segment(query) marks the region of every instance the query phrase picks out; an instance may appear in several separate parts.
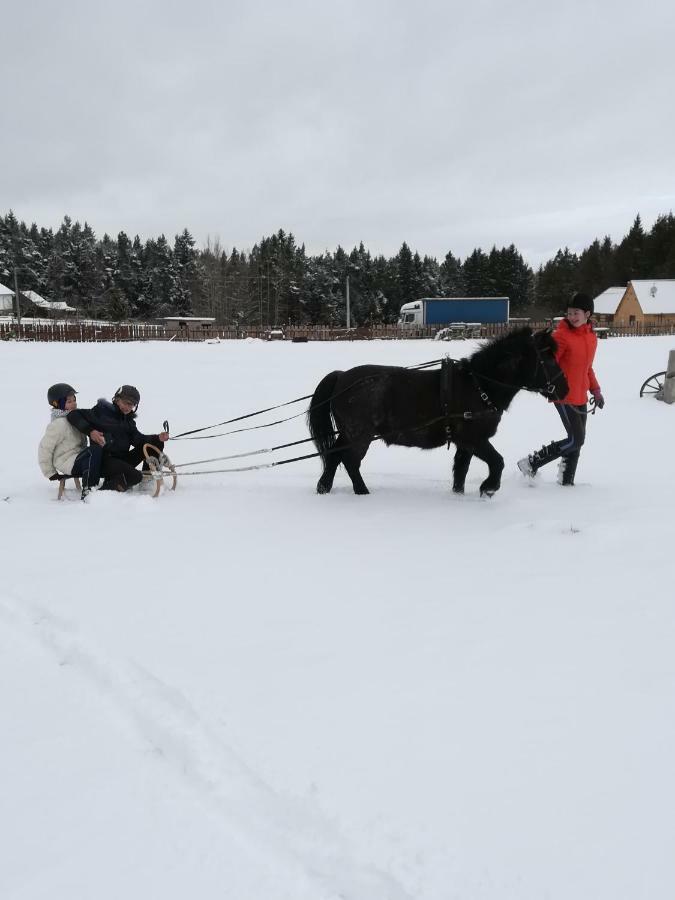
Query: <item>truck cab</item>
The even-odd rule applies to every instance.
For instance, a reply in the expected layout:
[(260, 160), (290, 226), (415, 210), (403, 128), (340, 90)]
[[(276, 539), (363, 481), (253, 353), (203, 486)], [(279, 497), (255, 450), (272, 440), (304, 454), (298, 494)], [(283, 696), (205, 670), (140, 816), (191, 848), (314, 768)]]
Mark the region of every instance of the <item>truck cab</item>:
[(402, 305), (400, 309), (400, 314), (398, 324), (408, 326), (423, 325), (423, 309), (421, 301), (414, 301)]

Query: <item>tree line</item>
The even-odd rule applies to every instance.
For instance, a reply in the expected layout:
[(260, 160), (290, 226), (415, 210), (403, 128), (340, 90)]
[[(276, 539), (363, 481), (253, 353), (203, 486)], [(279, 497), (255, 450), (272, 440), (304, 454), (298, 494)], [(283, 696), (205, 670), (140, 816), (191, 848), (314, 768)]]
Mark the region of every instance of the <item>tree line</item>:
[(84, 317), (145, 320), (172, 315), (214, 316), (218, 322), (232, 325), (321, 324), (337, 326), (345, 323), (345, 281), (349, 275), (352, 323), (361, 326), (396, 322), (402, 304), (419, 297), (468, 296), (509, 296), (512, 316), (541, 317), (558, 313), (575, 289), (595, 296), (610, 286), (623, 285), (636, 278), (675, 278), (675, 219), (672, 212), (658, 217), (650, 231), (644, 231), (639, 214), (618, 245), (608, 237), (597, 239), (578, 255), (566, 247), (535, 271), (525, 261), (514, 245), (485, 252), (479, 247), (463, 260), (448, 252), (443, 260), (413, 252), (405, 242), (394, 257), (373, 256), (362, 243), (349, 252), (339, 246), (335, 251), (311, 256), (292, 234), (282, 230), (261, 240), (248, 252), (224, 249), (217, 240), (199, 249), (187, 228), (170, 243), (164, 235), (142, 242), (138, 236), (131, 239), (123, 232), (98, 239), (88, 223), (73, 222), (67, 215), (57, 231), (20, 222), (12, 211), (0, 218), (0, 279), (12, 287), (16, 268), (20, 292), (33, 290), (47, 299), (64, 301)]

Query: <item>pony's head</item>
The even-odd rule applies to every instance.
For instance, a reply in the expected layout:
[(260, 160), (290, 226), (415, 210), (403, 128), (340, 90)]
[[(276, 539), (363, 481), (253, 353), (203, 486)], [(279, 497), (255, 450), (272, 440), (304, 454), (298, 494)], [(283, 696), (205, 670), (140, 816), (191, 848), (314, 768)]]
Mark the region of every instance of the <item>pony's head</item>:
[(553, 400), (561, 400), (567, 395), (569, 388), (566, 378), (555, 357), (557, 346), (550, 329), (545, 329), (532, 333), (533, 359), (534, 368), (531, 383), (526, 386)]
[(555, 358), (557, 348), (550, 330), (539, 331), (534, 334), (529, 326), (509, 331), (506, 335), (495, 339), (473, 354), (470, 361), (472, 368), (486, 379), (491, 379), (495, 386), (500, 384), (515, 391), (522, 389), (538, 392), (551, 399), (562, 399), (568, 391), (566, 379)]

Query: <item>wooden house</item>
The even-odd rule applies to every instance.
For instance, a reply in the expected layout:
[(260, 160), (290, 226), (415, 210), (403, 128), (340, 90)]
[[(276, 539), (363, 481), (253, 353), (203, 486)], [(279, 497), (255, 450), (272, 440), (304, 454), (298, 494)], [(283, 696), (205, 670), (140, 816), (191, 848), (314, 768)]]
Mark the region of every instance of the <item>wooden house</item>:
[(0, 313), (4, 315), (12, 315), (14, 310), (14, 291), (4, 285), (5, 284), (0, 283)]
[(600, 324), (607, 325), (611, 324), (614, 320), (615, 314), (621, 300), (626, 292), (626, 288), (622, 286), (609, 287), (594, 299), (594, 320)]
[(629, 282), (616, 310), (614, 317), (614, 323), (618, 325), (658, 325), (675, 324), (675, 279), (635, 280)]
[(169, 333), (173, 333), (178, 337), (184, 337), (193, 339), (197, 339), (202, 334), (209, 335), (215, 325), (215, 317), (179, 316), (170, 316), (160, 319)]

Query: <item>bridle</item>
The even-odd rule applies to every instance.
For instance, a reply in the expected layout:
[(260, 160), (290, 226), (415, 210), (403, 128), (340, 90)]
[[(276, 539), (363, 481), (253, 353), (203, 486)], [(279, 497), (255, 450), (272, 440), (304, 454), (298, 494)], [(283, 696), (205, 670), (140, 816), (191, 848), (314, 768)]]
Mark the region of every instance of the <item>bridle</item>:
[(552, 378), (546, 365), (543, 358), (543, 353), (547, 352), (553, 355), (553, 349), (550, 347), (541, 348), (535, 343), (536, 362), (533, 375), (532, 384), (535, 383), (539, 369), (541, 368), (544, 376), (545, 386), (541, 388), (533, 387), (528, 389), (539, 393), (545, 396), (555, 394), (557, 389), (556, 382), (565, 376), (557, 362), (556, 364), (558, 371)]
[[(534, 346), (536, 358), (530, 386), (526, 385), (517, 385), (499, 380), (483, 374), (478, 374), (468, 370), (477, 387), (482, 400), (488, 407), (494, 407), (487, 395), (477, 382), (486, 381), (509, 388), (522, 389), (549, 397), (556, 394), (556, 382), (565, 377), (560, 366), (556, 363), (558, 371), (552, 378), (543, 358), (543, 353), (554, 353), (553, 348), (549, 347), (540, 348), (534, 340)], [(544, 387), (534, 386), (540, 367), (543, 373)]]

